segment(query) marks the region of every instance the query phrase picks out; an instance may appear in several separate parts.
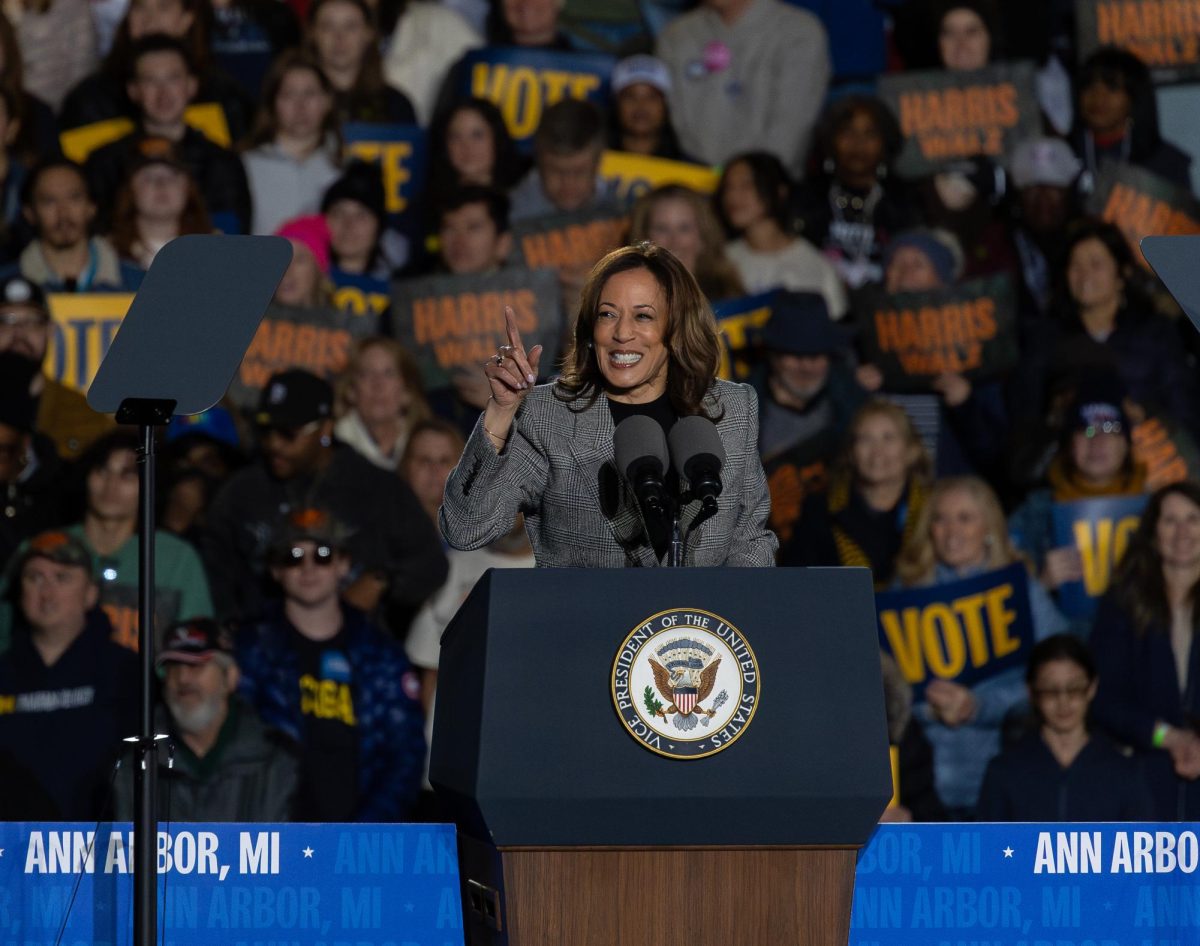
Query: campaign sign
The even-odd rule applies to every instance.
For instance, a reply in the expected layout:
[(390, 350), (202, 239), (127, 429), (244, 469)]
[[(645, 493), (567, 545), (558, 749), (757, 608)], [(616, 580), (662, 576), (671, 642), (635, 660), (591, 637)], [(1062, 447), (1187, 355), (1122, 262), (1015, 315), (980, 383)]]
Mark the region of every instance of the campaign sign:
[(565, 98), (587, 99), (602, 107), (607, 106), (611, 73), (616, 60), (604, 54), (503, 47), (486, 47), (467, 52), (456, 69), (461, 84), (457, 91), (461, 97), (478, 97), (493, 102), (500, 111), (510, 134), (520, 146), (529, 147), (546, 108)]
[(880, 286), (871, 286), (854, 295), (854, 307), (865, 361), (877, 366), (883, 374), (885, 390), (897, 392), (928, 390), (932, 380), (943, 373), (958, 373), (974, 381), (994, 376), (1015, 366), (1018, 355), (1014, 294), (1008, 276), (991, 276), (963, 282), (944, 289), (889, 295)]
[(1200, 3), (1195, 0), (1075, 0), (1077, 52), (1081, 62), (1102, 46), (1115, 45), (1132, 52), (1152, 69), (1156, 80), (1165, 82), (1196, 78), (1200, 73)]
[(1129, 242), (1135, 259), (1149, 270), (1139, 246), (1142, 237), (1153, 235), (1175, 236), (1200, 234), (1200, 207), (1190, 192), (1140, 167), (1124, 163), (1106, 162), (1097, 174), (1093, 191), (1086, 202), (1088, 212), (1116, 225), (1124, 234)]
[(516, 221), (513, 225), (513, 249), (512, 260), (532, 269), (547, 267), (561, 270), (580, 269), (587, 270), (606, 254), (624, 244), (628, 227), (628, 217), (610, 208), (598, 208), (587, 211), (552, 214)]
[(984, 824), (880, 825), (858, 859), (848, 946), (1151, 946), (1183, 946), (1200, 942), (1200, 887), (1196, 882), (1200, 844), (1194, 825), (1169, 823)]
[(958, 581), (923, 587), (876, 593), (877, 620), (881, 649), (893, 657), (906, 680), (912, 685), (914, 703), (923, 701), (925, 686), (933, 679), (949, 680), (969, 687), (1012, 668), (1023, 668), (1034, 639), (1026, 567), (1020, 561), (1001, 569)]
[(540, 359), (540, 371), (548, 374), (558, 358), (562, 324), (558, 279), (553, 270), (513, 267), (491, 274), (467, 275), (437, 275), (395, 282), (393, 288), (392, 333), (417, 358), (426, 387), (431, 391), (448, 387), (456, 370), (477, 372), (507, 339), (504, 308), (512, 306), (526, 351), (541, 343), (545, 348)]
[(242, 410), (252, 409), (257, 405), (260, 391), (273, 374), (292, 368), (301, 368), (329, 380), (345, 366), (354, 340), (376, 333), (377, 319), (373, 316), (359, 316), (333, 308), (305, 308), (272, 304), (263, 319), (228, 389), (228, 396)]
[(831, 461), (840, 446), (839, 437), (827, 430), (801, 443), (762, 458), (771, 500), (768, 526), (778, 537), (782, 548), (792, 541), (808, 496), (824, 492), (827, 488)]
[[(131, 119), (123, 117), (104, 120), (64, 131), (60, 135), (60, 143), (64, 156), (79, 163), (84, 163), (92, 152), (102, 146), (132, 133), (136, 126)], [(226, 148), (232, 147), (232, 139), (223, 107), (214, 101), (190, 105), (185, 111), (184, 120), (189, 126), (199, 131), (215, 143)]]
[(426, 136), (424, 130), (415, 125), (385, 125), (365, 123), (347, 123), (342, 130), (348, 157), (356, 158), (379, 165), (383, 181), (386, 212), (394, 221), (408, 211), (424, 188), (426, 170)]
[(47, 298), (51, 321), (51, 332), (44, 363), (44, 370), (48, 376), (77, 391), (87, 391), (133, 300), (133, 295), (128, 293), (50, 293)]
[(1150, 417), (1134, 426), (1131, 433), (1134, 460), (1146, 468), (1146, 492), (1151, 493), (1164, 486), (1190, 478), (1196, 479), (1200, 473), (1200, 450), (1190, 432), (1166, 418)]
[(1063, 613), (1069, 617), (1087, 617), (1093, 614), (1099, 599), (1109, 587), (1113, 570), (1125, 552), (1130, 537), (1136, 529), (1148, 498), (1144, 495), (1082, 500), (1068, 503), (1055, 503), (1052, 512), (1052, 535), (1054, 547), (1076, 547), (1082, 559), (1083, 581), (1063, 583), (1058, 590), (1058, 602)]
[[(158, 830), (158, 923), (164, 942), (180, 946), (211, 946), (216, 943), (283, 942), (297, 946), (343, 943), (359, 946), (460, 946), (464, 943), (454, 827), (442, 824), (350, 825), (338, 824), (174, 824)], [(132, 942), (133, 833), (128, 823), (101, 824), (5, 823), (0, 826), (0, 935), (2, 942), (115, 946)]]
[(746, 357), (753, 346), (757, 344), (760, 332), (771, 316), (774, 296), (774, 290), (761, 293), (715, 302), (712, 306), (718, 329), (724, 340), (721, 363), (717, 375), (724, 380), (745, 380), (750, 374), (750, 365)]
[(617, 151), (605, 151), (602, 155), (599, 174), (612, 188), (622, 206), (629, 206), (640, 196), (657, 187), (670, 184), (684, 185), (700, 193), (709, 194), (715, 192), (719, 177), (718, 171), (708, 166), (644, 155)]
[(334, 286), (333, 301), (335, 307), (357, 316), (369, 315), (379, 319), (390, 305), (390, 285), (388, 281), (367, 275), (347, 273), (333, 266), (330, 273), (330, 279)]
[(926, 71), (893, 73), (881, 76), (878, 85), (879, 97), (890, 107), (902, 128), (905, 144), (896, 164), (898, 173), (909, 178), (934, 174), (950, 162), (981, 155), (1000, 160), (1021, 140), (1041, 134), (1041, 119), (1036, 92), (1036, 68), (1031, 62), (998, 63), (973, 72)]

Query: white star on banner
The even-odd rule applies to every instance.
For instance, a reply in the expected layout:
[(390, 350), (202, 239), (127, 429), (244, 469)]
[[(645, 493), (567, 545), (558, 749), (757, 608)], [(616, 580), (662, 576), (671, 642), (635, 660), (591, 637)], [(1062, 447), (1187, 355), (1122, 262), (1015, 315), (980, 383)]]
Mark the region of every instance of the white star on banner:
[(309, 846), (301, 850), (305, 858), (311, 859), (313, 855), (314, 850)]
[(1005, 848), (1002, 852), (1005, 858), (1012, 858), (1014, 851), (1010, 846)]

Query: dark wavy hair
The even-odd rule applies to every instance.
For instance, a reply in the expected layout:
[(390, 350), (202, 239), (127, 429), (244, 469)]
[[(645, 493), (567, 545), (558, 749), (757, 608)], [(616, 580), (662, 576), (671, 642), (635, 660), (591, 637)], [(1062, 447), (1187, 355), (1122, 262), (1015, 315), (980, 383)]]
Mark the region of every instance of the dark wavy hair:
[(777, 156), (765, 151), (754, 151), (736, 155), (727, 162), (718, 185), (715, 196), (716, 208), (723, 224), (729, 233), (736, 232), (729, 222), (723, 207), (723, 197), (729, 172), (738, 164), (744, 164), (750, 171), (755, 189), (767, 212), (786, 232), (789, 228), (788, 211), (792, 182), (782, 162)]
[(458, 188), (461, 183), (448, 155), (447, 140), (449, 124), (461, 112), (470, 111), (479, 116), (488, 127), (492, 135), (494, 154), (491, 186), (506, 191), (515, 186), (529, 168), (529, 161), (519, 151), (508, 130), (501, 113), (495, 104), (483, 98), (474, 97), (462, 100), (436, 114), (432, 121), (429, 135), (432, 151), (430, 165), (430, 206), (440, 206), (446, 195)]
[(818, 165), (833, 157), (834, 139), (852, 120), (858, 113), (865, 113), (873, 121), (883, 141), (883, 162), (889, 173), (902, 148), (904, 139), (898, 122), (888, 107), (878, 97), (862, 94), (849, 94), (837, 99), (826, 108), (819, 119), (814, 137), (815, 157)]
[(1097, 672), (1095, 662), (1086, 644), (1077, 636), (1067, 633), (1060, 633), (1047, 638), (1037, 643), (1031, 650), (1025, 677), (1027, 684), (1033, 685), (1041, 668), (1047, 664), (1056, 661), (1069, 661), (1082, 668), (1089, 682), (1096, 680)]
[[(1168, 600), (1161, 555), (1157, 547), (1157, 530), (1165, 499), (1176, 494), (1200, 508), (1200, 484), (1189, 481), (1183, 481), (1162, 487), (1151, 496), (1124, 555), (1114, 571), (1110, 593), (1118, 605), (1128, 614), (1138, 635), (1167, 632), (1171, 624), (1171, 608)], [(1200, 623), (1200, 612), (1194, 608), (1200, 597), (1200, 581), (1192, 587), (1188, 597), (1193, 607), (1193, 624)]]
[(668, 351), (667, 395), (679, 416), (702, 415), (715, 421), (724, 415), (712, 416), (705, 410), (704, 399), (716, 376), (721, 350), (716, 321), (709, 304), (694, 278), (680, 261), (666, 250), (652, 243), (644, 242), (611, 251), (595, 265), (582, 291), (580, 305), (564, 355), (562, 372), (556, 388), (556, 396), (565, 401), (586, 401), (579, 410), (591, 407), (604, 389), (604, 379), (591, 344), (603, 289), (610, 278), (620, 273), (638, 269), (649, 270), (662, 288), (666, 303), (664, 342)]
[(1081, 243), (1093, 239), (1098, 240), (1112, 256), (1120, 276), (1125, 283), (1125, 304), (1122, 308), (1122, 314), (1142, 315), (1150, 311), (1151, 306), (1143, 285), (1143, 278), (1126, 237), (1115, 224), (1095, 218), (1084, 218), (1069, 229), (1062, 257), (1064, 267), (1059, 275), (1058, 300), (1058, 315), (1070, 323), (1078, 322), (1078, 307), (1070, 293), (1067, 281), (1067, 272), (1072, 254)]
[[(1162, 143), (1154, 84), (1149, 69), (1139, 57), (1127, 50), (1114, 46), (1106, 46), (1099, 49), (1086, 59), (1080, 67), (1076, 81), (1076, 95), (1097, 81), (1112, 89), (1124, 91), (1129, 97), (1131, 105), (1130, 160), (1137, 163), (1155, 151)], [(1084, 131), (1081, 111), (1076, 108), (1076, 132), (1080, 134)]]

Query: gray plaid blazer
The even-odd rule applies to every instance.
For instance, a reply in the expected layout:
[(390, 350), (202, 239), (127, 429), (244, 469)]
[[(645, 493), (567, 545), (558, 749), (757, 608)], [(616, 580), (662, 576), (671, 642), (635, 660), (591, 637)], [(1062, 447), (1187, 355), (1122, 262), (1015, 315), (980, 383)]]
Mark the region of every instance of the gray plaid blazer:
[[(509, 531), (518, 511), (522, 511), (538, 565), (562, 567), (656, 566), (660, 564), (646, 537), (640, 509), (632, 490), (615, 468), (612, 415), (603, 395), (588, 409), (578, 410), (555, 398), (552, 384), (535, 387), (519, 408), (506, 447), (498, 455), (478, 420), (459, 462), (449, 477), (439, 519), (445, 540), (457, 549), (476, 549), (489, 544)], [(689, 539), (685, 564), (692, 566), (773, 566), (778, 541), (766, 525), (771, 501), (757, 448), (758, 416), (756, 395), (749, 386), (717, 380), (706, 396), (710, 414), (725, 411), (717, 426), (726, 454), (718, 514), (700, 525)], [(681, 513), (684, 531), (700, 510), (699, 502), (691, 502)]]

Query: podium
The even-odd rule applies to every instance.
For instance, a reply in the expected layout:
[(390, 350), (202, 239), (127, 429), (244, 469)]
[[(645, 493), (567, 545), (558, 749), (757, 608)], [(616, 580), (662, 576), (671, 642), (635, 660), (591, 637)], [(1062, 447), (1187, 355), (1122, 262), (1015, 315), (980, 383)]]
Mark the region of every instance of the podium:
[(848, 940), (856, 851), (869, 837), (892, 792), (872, 584), (866, 569), (492, 569), (477, 584), (443, 635), (430, 779), (457, 818), (466, 941), (471, 946), (606, 946), (674, 942), (697, 946), (762, 946), (770, 943), (840, 946)]

